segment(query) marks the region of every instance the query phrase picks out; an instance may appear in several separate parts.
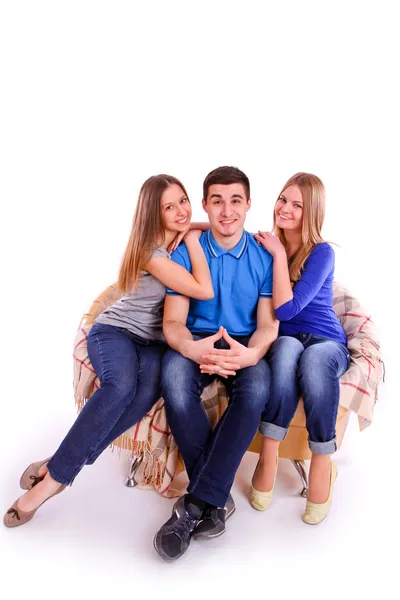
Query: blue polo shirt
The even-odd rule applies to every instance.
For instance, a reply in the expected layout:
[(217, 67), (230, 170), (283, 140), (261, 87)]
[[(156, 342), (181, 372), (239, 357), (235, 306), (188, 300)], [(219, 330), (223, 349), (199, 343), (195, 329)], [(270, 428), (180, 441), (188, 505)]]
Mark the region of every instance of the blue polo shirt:
[[(215, 333), (221, 326), (225, 327), (230, 335), (241, 336), (250, 336), (257, 329), (257, 305), (260, 297), (272, 298), (272, 285), (273, 263), (272, 256), (259, 245), (251, 234), (245, 231), (237, 245), (230, 250), (225, 250), (217, 244), (210, 230), (200, 236), (200, 242), (209, 265), (214, 291), (214, 298), (210, 300), (201, 300), (191, 299), (189, 311), (186, 325), (192, 333)], [(192, 273), (191, 264), (188, 251), (185, 244), (181, 244), (172, 255), (172, 259)], [(167, 289), (167, 295), (179, 295), (171, 289)]]

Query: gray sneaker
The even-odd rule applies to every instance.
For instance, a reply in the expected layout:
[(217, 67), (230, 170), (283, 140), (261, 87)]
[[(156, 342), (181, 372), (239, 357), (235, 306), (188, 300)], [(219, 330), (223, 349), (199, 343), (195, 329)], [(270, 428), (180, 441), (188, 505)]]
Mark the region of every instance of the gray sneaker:
[(173, 562), (186, 552), (190, 544), (192, 534), (202, 515), (202, 511), (196, 506), (185, 501), (186, 496), (182, 496), (175, 504), (173, 513), (171, 517), (160, 529), (156, 534), (154, 538), (154, 547), (158, 554), (167, 562)]
[(209, 539), (217, 537), (221, 535), (225, 532), (225, 522), (232, 516), (236, 508), (233, 498), (230, 493), (228, 499), (224, 508), (210, 507), (212, 506), (207, 507), (204, 511), (201, 519), (195, 528), (193, 534), (193, 538), (197, 540), (202, 539)]

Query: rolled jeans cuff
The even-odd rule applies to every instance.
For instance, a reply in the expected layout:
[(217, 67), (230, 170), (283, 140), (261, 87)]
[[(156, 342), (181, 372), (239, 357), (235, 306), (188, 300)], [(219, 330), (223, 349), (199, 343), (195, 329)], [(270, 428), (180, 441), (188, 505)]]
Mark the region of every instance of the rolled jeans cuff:
[(268, 437), (277, 441), (283, 441), (287, 434), (288, 429), (268, 422), (261, 421), (259, 427), (259, 431), (262, 436)]
[(331, 440), (326, 442), (316, 442), (309, 440), (309, 447), (312, 453), (322, 455), (328, 455), (332, 454), (337, 451), (336, 437)]

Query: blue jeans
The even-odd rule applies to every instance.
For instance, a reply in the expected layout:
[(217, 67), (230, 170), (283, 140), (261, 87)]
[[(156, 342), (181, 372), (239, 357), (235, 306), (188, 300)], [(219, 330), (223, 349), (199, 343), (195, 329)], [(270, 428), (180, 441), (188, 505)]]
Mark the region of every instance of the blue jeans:
[(271, 393), (269, 401), (263, 413), (259, 431), (263, 435), (276, 440), (283, 440), (296, 410), (300, 393), (303, 397), (307, 428), (309, 435), (309, 447), (313, 453), (327, 455), (336, 451), (335, 429), (339, 400), (339, 378), (349, 367), (350, 353), (344, 344), (319, 336), (301, 333), (296, 336), (281, 336), (272, 345), (267, 356), (271, 369)]
[[(270, 369), (265, 359), (260, 360), (257, 365), (239, 370), (235, 376), (224, 380), (229, 396), (229, 405), (212, 432), (209, 419), (201, 403), (201, 395), (204, 389), (216, 376), (201, 373), (198, 364), (186, 358), (170, 348), (164, 356), (162, 370), (162, 392), (165, 402), (168, 422), (183, 457), (190, 481), (188, 491), (199, 499), (215, 506), (224, 507), (227, 499), (238, 467), (242, 458), (253, 438), (259, 423), (261, 413), (268, 399), (270, 386)], [(223, 339), (214, 346), (224, 348), (228, 347)], [(248, 337), (244, 342), (247, 346)]]
[(138, 337), (123, 328), (101, 324), (95, 324), (90, 331), (88, 338), (88, 352), (90, 360), (100, 381), (100, 388), (90, 397), (58, 449), (48, 463), (48, 468), (52, 478), (66, 486), (72, 481), (85, 464), (92, 464), (103, 451), (120, 435), (140, 420), (151, 408), (161, 395), (160, 385), (161, 379), (161, 364), (166, 345), (149, 342)]

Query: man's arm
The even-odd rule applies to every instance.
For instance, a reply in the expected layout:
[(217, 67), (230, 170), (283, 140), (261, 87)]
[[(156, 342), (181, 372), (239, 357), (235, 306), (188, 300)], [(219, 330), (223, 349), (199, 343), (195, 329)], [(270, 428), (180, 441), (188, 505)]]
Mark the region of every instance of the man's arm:
[(279, 321), (277, 320), (274, 312), (272, 299), (268, 298), (260, 298), (257, 307), (257, 329), (250, 338), (248, 348), (254, 350), (256, 360), (254, 364), (256, 364), (267, 352), (272, 344), (278, 336)]
[(169, 346), (184, 356), (188, 357), (186, 354), (186, 346), (188, 341), (193, 341), (193, 337), (186, 325), (190, 302), (189, 298), (185, 296), (175, 295), (166, 295), (164, 306), (163, 327), (163, 332)]

